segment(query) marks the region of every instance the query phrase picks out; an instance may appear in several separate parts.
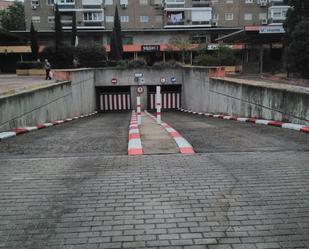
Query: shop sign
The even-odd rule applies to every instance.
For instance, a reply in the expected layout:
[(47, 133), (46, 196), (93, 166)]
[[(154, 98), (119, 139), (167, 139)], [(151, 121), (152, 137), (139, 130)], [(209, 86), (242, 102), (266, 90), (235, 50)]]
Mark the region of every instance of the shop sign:
[(259, 29), (259, 33), (262, 34), (270, 34), (281, 33), (285, 33), (285, 31), (283, 27), (281, 26), (261, 26)]
[(156, 52), (160, 51), (160, 45), (142, 45), (141, 48), (142, 51), (145, 52)]

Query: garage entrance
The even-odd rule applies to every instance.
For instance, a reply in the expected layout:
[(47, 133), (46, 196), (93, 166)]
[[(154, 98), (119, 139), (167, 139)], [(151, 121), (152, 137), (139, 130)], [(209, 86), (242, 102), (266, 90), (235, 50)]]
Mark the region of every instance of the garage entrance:
[[(161, 96), (162, 110), (171, 110), (175, 109), (180, 108), (181, 104), (181, 85), (161, 85)], [(155, 103), (156, 86), (148, 86), (148, 109), (153, 110), (156, 108)]]
[(98, 108), (101, 112), (112, 111), (120, 111), (131, 110), (131, 101), (130, 90), (130, 86), (113, 86), (109, 87), (98, 87), (97, 90), (97, 102)]

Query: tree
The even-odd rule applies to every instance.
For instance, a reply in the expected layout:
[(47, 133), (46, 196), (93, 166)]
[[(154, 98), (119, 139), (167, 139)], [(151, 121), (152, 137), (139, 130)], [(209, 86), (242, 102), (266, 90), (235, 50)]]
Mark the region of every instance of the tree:
[[(176, 50), (174, 49), (181, 51), (182, 57), (182, 63), (185, 63), (186, 55), (187, 52), (191, 50), (192, 46), (191, 41), (188, 39), (180, 39), (176, 37), (172, 38), (169, 41), (168, 47), (172, 50)], [(192, 62), (191, 63), (192, 65)]]
[(24, 6), (22, 2), (14, 1), (14, 3), (10, 5), (7, 9), (2, 11), (1, 16), (1, 26), (5, 29), (12, 31), (10, 30), (25, 30), (26, 28), (25, 21)]
[(58, 6), (59, 5), (55, 4), (55, 45), (56, 53), (63, 44), (63, 37), (62, 28), (61, 17)]
[(308, 78), (309, 78), (309, 18), (308, 18), (301, 21), (296, 25), (295, 29), (292, 34), (291, 39), (291, 43), (290, 43), (288, 48), (289, 54), (289, 64), (292, 70), (292, 71), (299, 72), (303, 77)]
[(305, 18), (309, 18), (309, 1), (307, 0), (285, 0), (285, 3), (292, 7), (287, 11), (286, 19), (284, 25), (287, 34), (286, 38), (286, 42), (289, 43), (293, 32), (298, 23), (305, 19)]
[(111, 54), (111, 59), (116, 60), (122, 60), (123, 52), (123, 48), (121, 30), (121, 26), (119, 18), (118, 10), (117, 6), (116, 6), (114, 18), (114, 25), (113, 30), (111, 36), (110, 42)]
[(37, 42), (36, 31), (34, 27), (33, 22), (31, 22), (30, 36), (31, 40), (31, 46), (32, 56), (35, 61), (38, 57), (39, 51), (39, 47)]
[(76, 46), (77, 44), (76, 45), (77, 41), (77, 34), (76, 19), (76, 13), (74, 10), (72, 18), (72, 27), (71, 42), (71, 46)]
[[(289, 74), (289, 70), (296, 72), (299, 72), (302, 76), (309, 77), (305, 69), (307, 64), (309, 64), (309, 59), (306, 55), (306, 50), (308, 55), (308, 49), (305, 49), (304, 44), (308, 44), (308, 35), (306, 27), (303, 26), (306, 22), (308, 25), (309, 15), (309, 0), (285, 0), (285, 3), (291, 6), (287, 13), (286, 19), (284, 25), (286, 32), (284, 40), (286, 62), (285, 62), (287, 69), (287, 74)], [(296, 32), (296, 34), (293, 33)]]

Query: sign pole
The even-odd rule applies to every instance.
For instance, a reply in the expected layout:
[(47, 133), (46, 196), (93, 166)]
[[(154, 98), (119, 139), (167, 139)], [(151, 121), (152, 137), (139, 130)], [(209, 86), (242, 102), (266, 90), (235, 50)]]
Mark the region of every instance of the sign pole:
[(141, 117), (141, 102), (139, 94), (137, 97), (137, 117), (138, 125), (141, 125), (142, 122)]
[(156, 86), (156, 111), (157, 109), (156, 118), (157, 124), (161, 124), (161, 88), (160, 86)]

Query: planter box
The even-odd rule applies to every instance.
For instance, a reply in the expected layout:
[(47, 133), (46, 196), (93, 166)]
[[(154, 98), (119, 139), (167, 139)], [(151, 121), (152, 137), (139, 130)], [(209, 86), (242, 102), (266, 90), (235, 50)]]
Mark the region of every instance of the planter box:
[(16, 69), (16, 74), (19, 76), (28, 76), (29, 74), (29, 70), (27, 69)]
[(37, 76), (45, 75), (45, 70), (43, 69), (29, 69), (29, 76), (34, 76), (39, 75)]
[(45, 70), (43, 69), (16, 69), (16, 74), (19, 76), (40, 76), (45, 75)]
[(238, 66), (225, 66), (225, 72), (228, 74), (241, 73), (242, 71), (242, 66), (240, 65), (236, 65)]

